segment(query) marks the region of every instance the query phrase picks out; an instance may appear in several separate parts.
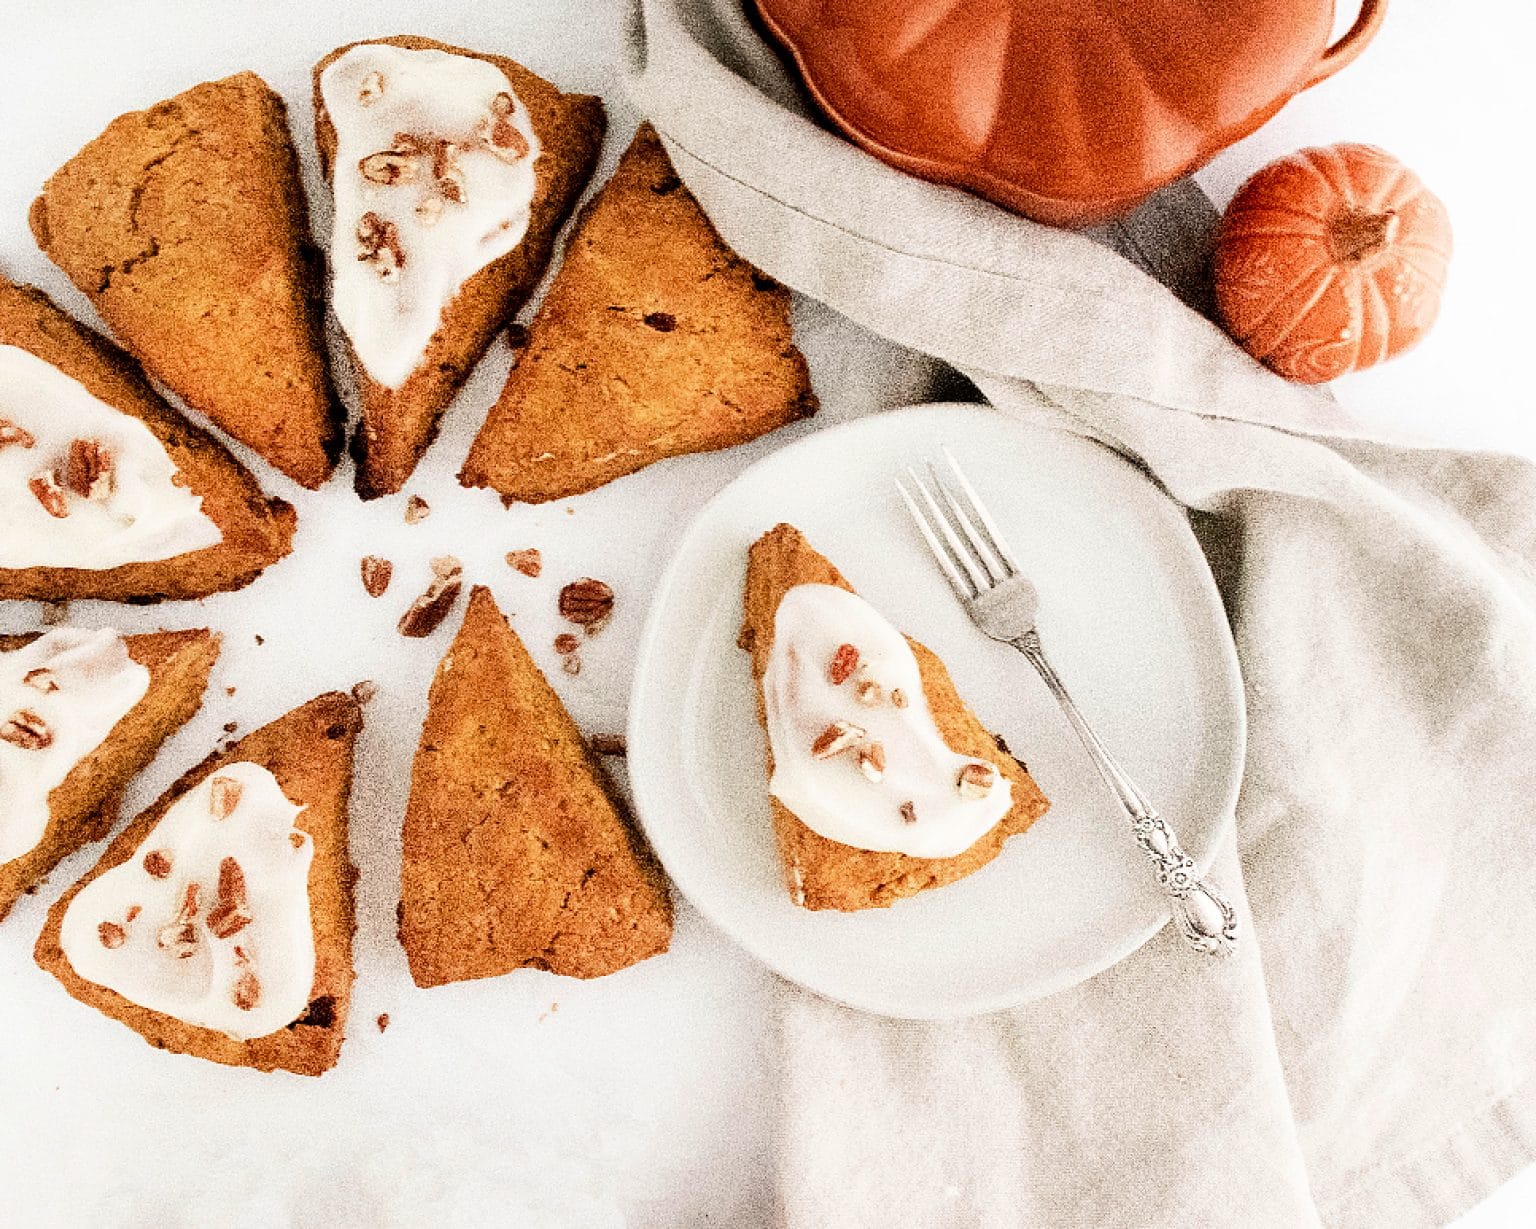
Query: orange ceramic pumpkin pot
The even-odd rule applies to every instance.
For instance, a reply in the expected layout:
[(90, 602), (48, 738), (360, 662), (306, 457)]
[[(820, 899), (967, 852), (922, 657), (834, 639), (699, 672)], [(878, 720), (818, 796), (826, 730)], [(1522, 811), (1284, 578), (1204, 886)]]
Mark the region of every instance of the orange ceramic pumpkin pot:
[(1412, 172), (1384, 151), (1368, 145), (1349, 144), (1303, 150), (1262, 168), (1241, 187), (1223, 218), (1215, 255), (1215, 286), (1218, 305), (1229, 332), (1256, 358), (1289, 379), (1315, 384), (1381, 362), (1421, 340), (1436, 318), (1452, 244), (1449, 220), (1443, 204)]
[(1294, 94), (1326, 78), (1356, 57), (1379, 27), (1387, 0), (1364, 0), (1353, 28), (1330, 49), (1334, 0), (899, 0), (751, 0), (768, 29), (793, 57), (813, 98), (847, 135), (879, 158), (922, 177), (966, 187), (1009, 208), (1048, 223), (1084, 226), (1132, 210), (1145, 196), (1193, 169), (1264, 122)]

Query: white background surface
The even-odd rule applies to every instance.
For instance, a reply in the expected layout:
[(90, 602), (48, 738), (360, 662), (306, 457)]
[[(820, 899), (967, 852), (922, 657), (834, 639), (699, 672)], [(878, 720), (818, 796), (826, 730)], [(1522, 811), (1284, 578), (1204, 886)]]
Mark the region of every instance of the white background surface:
[[(458, 553), (473, 580), (491, 584), (545, 668), (553, 670), (554, 594), (564, 580), (591, 573), (619, 590), (616, 622), (590, 645), (581, 677), (553, 676), (578, 720), (594, 731), (621, 727), (632, 647), (652, 582), (691, 511), (752, 459), (827, 422), (925, 396), (914, 366), (806, 304), (796, 320), (824, 406), (821, 418), (729, 454), (673, 461), (574, 502), (505, 512), (488, 492), (463, 492), (451, 478), (508, 362), (499, 346), (475, 376), (410, 488), (430, 499), (433, 517), (408, 531), (399, 523), (403, 497), (359, 506), (345, 478), (310, 496), (258, 465), (264, 483), (300, 506), (297, 552), (248, 591), (195, 606), (126, 611), (80, 604), (80, 621), (141, 628), (210, 624), (224, 630), (227, 645), (203, 714), (166, 748), (129, 798), (130, 811), (147, 802), (219, 740), (226, 720), (248, 730), (317, 692), (370, 676), (381, 686), (362, 745), (352, 850), (362, 870), (354, 1013), (340, 1067), (320, 1081), (226, 1070), (153, 1052), (134, 1035), (72, 1001), (29, 960), (45, 904), (96, 855), (73, 859), (0, 927), (0, 1220), (15, 1224), (378, 1223), (434, 1217), (468, 1223), (758, 1226), (772, 1222), (773, 1027), (771, 981), (683, 906), (671, 954), (599, 983), (569, 983), (538, 972), (422, 993), (412, 989), (392, 933), (400, 815), (428, 678), (453, 624), (425, 643), (402, 642), (392, 626), (437, 553)], [(1441, 324), (1417, 353), (1337, 384), (1339, 398), (1362, 418), (1465, 444), (1536, 452), (1536, 398), (1528, 379), (1536, 248), (1530, 240), (1532, 94), (1527, 61), (1536, 25), (1526, 0), (1463, 5), (1395, 0), (1383, 31), (1361, 62), (1302, 98), (1199, 176), (1220, 203), (1263, 161), (1303, 144), (1362, 139), (1383, 145), (1414, 166), (1449, 205), (1458, 243)], [(89, 319), (84, 303), (33, 248), (25, 211), (42, 180), (113, 117), (206, 79), (252, 67), (288, 98), (300, 147), (312, 166), (308, 66), (338, 43), (410, 31), (512, 55), (565, 87), (603, 93), (612, 119), (603, 178), (638, 118), (617, 90), (613, 68), (618, 6), (608, 0), (557, 3), (263, 2), (212, 0), (11, 0), (0, 17), (8, 71), (0, 77), (0, 271), (44, 286)], [(1479, 1226), (1528, 1223), (1536, 1203), (1536, 1173), (1528, 1172), (1464, 1223)], [(360, 598), (355, 560), (371, 550), (396, 560), (396, 587), (378, 604)], [(528, 544), (545, 550), (546, 576), (529, 582), (504, 567), (502, 552)], [(0, 605), (0, 631), (34, 626), (36, 607)], [(382, 1036), (371, 1021), (384, 1010), (393, 1022)]]

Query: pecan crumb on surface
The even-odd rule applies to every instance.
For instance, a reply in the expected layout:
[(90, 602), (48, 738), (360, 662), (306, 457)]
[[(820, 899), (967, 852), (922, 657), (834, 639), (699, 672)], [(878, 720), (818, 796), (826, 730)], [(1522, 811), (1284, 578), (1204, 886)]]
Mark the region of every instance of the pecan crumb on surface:
[(371, 71), (364, 77), (359, 86), (358, 101), (361, 106), (369, 106), (376, 102), (384, 91), (384, 83), (382, 75), (377, 71)]
[(891, 691), (890, 697), (892, 705), (899, 709), (905, 709), (908, 705), (908, 701), (905, 693), (901, 688), (896, 688)]
[(579, 653), (571, 653), (562, 657), (561, 662), (562, 670), (569, 675), (575, 676), (581, 674), (582, 664)]
[(123, 926), (111, 921), (104, 921), (99, 924), (98, 931), (99, 937), (103, 946), (109, 949), (121, 948), (126, 941), (126, 932)]
[(899, 811), (901, 817), (904, 823), (911, 824), (916, 822), (917, 818), (914, 805), (911, 801), (906, 801), (901, 804)]
[(25, 750), (43, 750), (51, 746), (54, 740), (52, 731), (46, 722), (31, 710), (23, 709), (17, 711), (0, 723), (0, 740)]
[(399, 621), (398, 630), (401, 635), (411, 638), (420, 638), (431, 634), (444, 620), (456, 601), (462, 588), (462, 570), (457, 561), (448, 556), (432, 561), (434, 578), (429, 586), (409, 607)]
[(404, 518), (406, 524), (414, 525), (426, 519), (430, 514), (430, 506), (426, 500), (419, 495), (413, 494), (408, 497), (405, 509)]
[(507, 552), (505, 557), (507, 564), (522, 575), (532, 578), (538, 577), (542, 570), (542, 558), (540, 550), (536, 548), (526, 548)]
[(43, 626), (50, 627), (60, 626), (66, 623), (69, 617), (70, 606), (68, 601), (55, 601), (44, 603), (41, 611), (40, 620)]
[(390, 1023), (390, 1017), (388, 1013), (380, 1013), (377, 1017), (376, 1022), (379, 1032), (382, 1033), (386, 1031)]
[(28, 480), (28, 488), (49, 515), (56, 519), (66, 518), (69, 514), (67, 495), (64, 488), (60, 485), (56, 471), (49, 470), (37, 473)]
[(210, 785), (210, 813), (214, 819), (222, 820), (228, 818), (238, 806), (243, 792), (243, 785), (235, 778), (224, 776), (215, 776)]
[(835, 651), (828, 668), (828, 678), (835, 685), (841, 685), (850, 678), (859, 665), (860, 655), (856, 647), (851, 644), (845, 643), (839, 645)]
[(374, 555), (367, 555), (360, 560), (360, 573), (363, 586), (368, 595), (375, 598), (382, 596), (387, 590), (392, 578), (393, 566), (390, 560)]
[(358, 260), (371, 266), (382, 281), (395, 281), (405, 261), (405, 255), (396, 225), (382, 218), (376, 212), (364, 212), (359, 221), (356, 236), (359, 245)]
[(605, 756), (617, 756), (621, 757), (627, 755), (627, 741), (625, 735), (619, 734), (595, 733), (589, 736), (588, 743), (594, 754)]
[(580, 648), (581, 642), (577, 636), (571, 633), (561, 633), (555, 637), (554, 644), (555, 651), (562, 656), (574, 653)]
[(586, 576), (566, 585), (559, 592), (558, 607), (560, 615), (568, 621), (584, 628), (590, 636), (601, 629), (612, 616), (614, 604), (614, 592), (608, 584)]
[(371, 680), (361, 680), (351, 688), (352, 697), (360, 704), (366, 704), (375, 698), (378, 692), (378, 686)]
[(229, 721), (224, 724), (222, 728), (225, 733), (231, 734), (235, 732), (238, 727), (238, 723), (234, 721)]
[(883, 699), (883, 691), (879, 684), (871, 679), (865, 679), (857, 683), (855, 690), (855, 700), (863, 707), (876, 707), (880, 705)]

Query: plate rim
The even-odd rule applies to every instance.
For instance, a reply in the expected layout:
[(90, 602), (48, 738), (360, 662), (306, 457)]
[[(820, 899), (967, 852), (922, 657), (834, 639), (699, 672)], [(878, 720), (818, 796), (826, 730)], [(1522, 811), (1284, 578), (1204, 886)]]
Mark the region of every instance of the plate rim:
[(1198, 586), (1220, 616), (1218, 687), (1229, 703), (1234, 718), (1230, 760), (1224, 794), (1203, 855), (1195, 860), (1198, 872), (1204, 876), (1235, 832), (1235, 809), (1245, 772), (1247, 745), (1246, 697), (1232, 628), (1208, 561), (1188, 521), (1188, 511), (1119, 453), (1102, 442), (1045, 419), (1017, 419), (983, 402), (942, 401), (894, 407), (834, 424), (775, 450), (751, 463), (700, 506), (681, 531), (657, 582), (637, 644), (626, 722), (626, 737), (630, 753), (626, 766), (636, 819), (671, 883), (710, 926), (776, 976), (823, 999), (873, 1016), (916, 1021), (972, 1018), (1041, 1000), (1086, 981), (1131, 956), (1172, 922), (1171, 914), (1135, 931), (1127, 939), (1106, 948), (1106, 956), (1066, 968), (1057, 975), (1021, 988), (965, 1001), (952, 1009), (918, 1010), (872, 996), (842, 994), (789, 971), (749, 937), (727, 923), (674, 873), (647, 817), (653, 803), (645, 771), (635, 772), (634, 748), (646, 746), (651, 734), (642, 728), (640, 697), (650, 688), (655, 645), (662, 635), (662, 611), (682, 576), (682, 558), (704, 522), (751, 476), (791, 455), (825, 447), (846, 436), (887, 424), (891, 418), (954, 412), (991, 414), (999, 425), (1024, 432), (1047, 431), (1103, 448), (1125, 464), (1131, 477), (1173, 508), (1183, 523), (1185, 544)]

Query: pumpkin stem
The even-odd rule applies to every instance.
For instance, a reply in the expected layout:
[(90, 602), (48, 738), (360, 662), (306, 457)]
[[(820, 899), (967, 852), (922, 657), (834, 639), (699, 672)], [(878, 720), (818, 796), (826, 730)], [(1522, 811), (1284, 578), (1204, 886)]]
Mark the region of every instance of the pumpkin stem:
[(1347, 210), (1336, 216), (1332, 224), (1332, 240), (1338, 259), (1346, 263), (1353, 263), (1365, 259), (1391, 244), (1396, 239), (1400, 226), (1400, 216), (1394, 211), (1375, 213), (1358, 210)]

